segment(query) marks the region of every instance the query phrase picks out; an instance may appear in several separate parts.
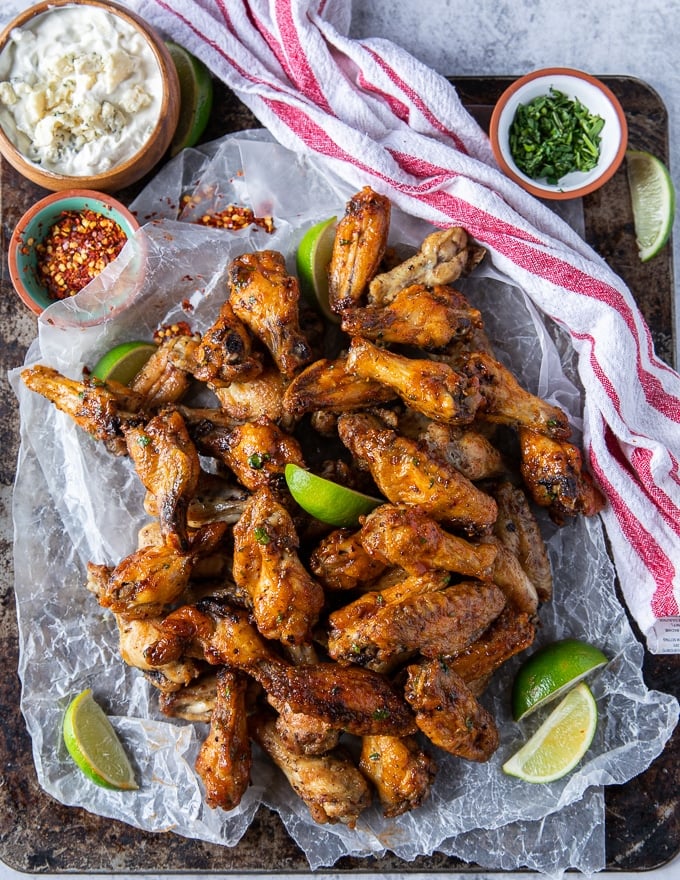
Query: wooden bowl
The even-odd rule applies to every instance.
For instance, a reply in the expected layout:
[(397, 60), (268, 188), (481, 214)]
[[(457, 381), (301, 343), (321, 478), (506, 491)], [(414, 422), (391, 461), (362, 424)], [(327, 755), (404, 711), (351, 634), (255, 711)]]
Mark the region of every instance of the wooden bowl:
[[(16, 28), (31, 28), (38, 16), (58, 15), (61, 7), (74, 7), (73, 15), (78, 15), (77, 10), (82, 7), (85, 19), (89, 9), (99, 10), (95, 14), (107, 13), (118, 19), (117, 26), (140, 35), (151, 54), (150, 63), (158, 65), (160, 95), (157, 100), (158, 112), (149, 123), (150, 133), (135, 147), (131, 147), (119, 162), (99, 171), (80, 173), (76, 170), (49, 169), (29, 159), (17, 145), (0, 122), (0, 152), (8, 162), (29, 180), (49, 190), (56, 191), (76, 188), (110, 192), (132, 184), (149, 172), (165, 155), (177, 126), (180, 109), (180, 86), (175, 66), (162, 38), (146, 23), (132, 11), (109, 0), (45, 0), (19, 14), (0, 34), (0, 57), (10, 42), (11, 32)], [(21, 42), (14, 46), (17, 54), (21, 51)], [(127, 115), (133, 120), (135, 113), (131, 112)], [(125, 140), (121, 139), (120, 143), (124, 148)]]

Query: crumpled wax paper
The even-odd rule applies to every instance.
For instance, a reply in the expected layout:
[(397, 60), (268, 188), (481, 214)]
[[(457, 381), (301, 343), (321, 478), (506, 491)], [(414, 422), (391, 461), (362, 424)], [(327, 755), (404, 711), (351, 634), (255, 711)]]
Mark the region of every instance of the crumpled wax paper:
[[(643, 653), (616, 598), (612, 568), (599, 518), (578, 518), (559, 528), (540, 515), (554, 573), (554, 599), (541, 608), (537, 645), (570, 635), (600, 645), (611, 661), (591, 682), (601, 716), (593, 745), (579, 769), (557, 783), (535, 786), (502, 774), (501, 765), (538, 725), (535, 717), (516, 725), (509, 713), (509, 688), (521, 658), (515, 657), (498, 672), (483, 701), (498, 721), (502, 744), (489, 762), (477, 765), (437, 752), (439, 771), (432, 794), (421, 809), (388, 821), (375, 805), (360, 818), (356, 828), (315, 824), (280, 772), (257, 752), (250, 786), (239, 807), (228, 813), (206, 807), (193, 763), (208, 727), (166, 719), (159, 713), (154, 690), (137, 671), (126, 668), (118, 655), (116, 622), (84, 587), (86, 562), (115, 564), (136, 548), (136, 532), (145, 521), (143, 491), (128, 459), (114, 457), (40, 396), (26, 390), (16, 369), (10, 377), (20, 403), (21, 444), (14, 500), (16, 593), (19, 622), (22, 708), (31, 737), (39, 782), (54, 798), (147, 830), (166, 831), (232, 846), (242, 837), (260, 802), (276, 810), (313, 868), (332, 865), (342, 855), (380, 855), (389, 850), (407, 860), (439, 850), (489, 868), (531, 868), (557, 877), (568, 867), (591, 873), (605, 867), (603, 785), (628, 781), (660, 754), (678, 719), (677, 700), (646, 688), (641, 673)], [(115, 343), (150, 336), (159, 324), (187, 319), (195, 330), (204, 330), (216, 316), (225, 293), (225, 273), (231, 258), (245, 251), (274, 247), (292, 258), (303, 231), (314, 222), (342, 211), (351, 192), (316, 159), (294, 156), (261, 131), (227, 137), (198, 150), (186, 150), (161, 172), (132, 206), (144, 226), (120, 257), (77, 297), (52, 305), (39, 319), (39, 336), (27, 354), (27, 363), (46, 362), (75, 379)], [(481, 311), (500, 359), (512, 366), (526, 387), (567, 410), (579, 438), (581, 401), (569, 345), (557, 327), (546, 324), (531, 303), (496, 271), (488, 258), (461, 286)], [(92, 786), (70, 761), (60, 738), (61, 715), (70, 698), (88, 685), (109, 714), (132, 759), (141, 786), (138, 792), (114, 792)], [(272, 236), (254, 227), (240, 232), (217, 230), (177, 219), (183, 193), (194, 195), (195, 211), (220, 210), (230, 203), (247, 204), (258, 216), (272, 214), (277, 228)], [(391, 242), (416, 246), (431, 227), (394, 212)]]

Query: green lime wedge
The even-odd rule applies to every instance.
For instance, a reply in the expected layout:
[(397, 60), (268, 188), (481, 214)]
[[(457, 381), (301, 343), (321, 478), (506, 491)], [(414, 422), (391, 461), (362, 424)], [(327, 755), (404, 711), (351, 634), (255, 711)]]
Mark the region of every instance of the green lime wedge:
[(67, 750), (80, 770), (93, 782), (100, 786), (113, 789), (128, 790), (138, 789), (133, 770), (123, 747), (115, 731), (103, 710), (93, 698), (91, 689), (87, 688), (71, 701), (65, 712), (63, 723), (63, 737)]
[(552, 711), (534, 734), (502, 767), (505, 773), (531, 783), (547, 783), (560, 779), (573, 770), (582, 759), (592, 742), (596, 730), (598, 717), (597, 704), (588, 686), (582, 681), (572, 689)]
[(340, 485), (334, 482), (318, 476), (290, 462), (285, 468), (285, 478), (290, 492), (295, 501), (308, 513), (323, 522), (337, 527), (352, 528), (359, 524), (359, 518), (384, 502), (378, 499)]
[(338, 323), (340, 318), (332, 312), (329, 305), (328, 276), (328, 268), (332, 255), (337, 218), (334, 216), (311, 227), (303, 236), (298, 246), (296, 254), (296, 267), (302, 295), (330, 321)]
[(103, 382), (113, 380), (126, 385), (130, 383), (147, 362), (153, 353), (157, 352), (157, 345), (144, 341), (130, 341), (116, 346), (103, 355), (95, 365), (91, 372), (93, 377)]
[(641, 261), (646, 262), (659, 253), (669, 239), (675, 215), (675, 192), (670, 173), (662, 161), (648, 152), (628, 150), (626, 154), (627, 175), (632, 203), (636, 240)]
[(177, 70), (180, 88), (180, 114), (178, 124), (170, 148), (171, 155), (175, 156), (183, 149), (198, 143), (209, 121), (213, 102), (213, 84), (211, 75), (207, 67), (198, 59), (183, 47), (169, 40), (166, 45)]
[(518, 721), (528, 716), (541, 706), (558, 698), (589, 674), (602, 667), (608, 662), (607, 658), (599, 648), (577, 639), (565, 639), (548, 644), (534, 653), (522, 664), (515, 677), (512, 689), (512, 710), (514, 719)]

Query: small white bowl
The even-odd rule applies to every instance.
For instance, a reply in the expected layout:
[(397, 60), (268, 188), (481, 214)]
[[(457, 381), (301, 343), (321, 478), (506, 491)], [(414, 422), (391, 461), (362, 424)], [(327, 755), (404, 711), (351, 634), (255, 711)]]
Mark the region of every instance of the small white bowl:
[[(518, 79), (502, 94), (493, 111), (489, 134), (494, 155), (503, 172), (529, 192), (538, 197), (557, 200), (581, 197), (597, 189), (613, 176), (623, 160), (627, 144), (627, 125), (622, 107), (612, 91), (595, 77), (581, 71), (567, 68), (547, 68), (536, 71)], [(601, 132), (600, 155), (597, 165), (589, 172), (573, 171), (563, 177), (558, 184), (549, 184), (546, 180), (530, 178), (517, 167), (510, 150), (509, 132), (519, 104), (527, 104), (536, 98), (549, 94), (551, 87), (561, 92), (571, 99), (580, 101), (592, 114), (601, 116), (605, 121)]]

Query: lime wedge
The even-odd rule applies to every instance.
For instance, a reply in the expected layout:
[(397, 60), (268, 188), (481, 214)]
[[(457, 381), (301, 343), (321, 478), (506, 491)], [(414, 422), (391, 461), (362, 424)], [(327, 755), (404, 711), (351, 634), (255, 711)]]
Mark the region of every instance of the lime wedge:
[(63, 739), (71, 757), (84, 774), (93, 782), (102, 787), (124, 790), (133, 790), (138, 788), (132, 768), (118, 736), (101, 707), (93, 698), (91, 690), (87, 688), (71, 701), (65, 713), (63, 723)]
[(582, 681), (572, 689), (554, 709), (529, 740), (501, 767), (505, 773), (532, 783), (545, 783), (560, 779), (576, 767), (591, 745), (597, 725), (597, 704), (588, 686)]
[(636, 240), (641, 261), (645, 262), (657, 255), (669, 239), (675, 213), (675, 192), (670, 173), (662, 161), (648, 152), (628, 150), (626, 154), (627, 174), (632, 203)]
[(100, 358), (92, 370), (91, 375), (103, 382), (113, 380), (125, 385), (129, 384), (157, 349), (155, 344), (144, 341), (131, 341), (117, 345)]
[(205, 65), (183, 47), (169, 40), (166, 45), (177, 70), (180, 88), (180, 114), (178, 124), (170, 148), (170, 153), (173, 157), (183, 149), (194, 145), (198, 142), (206, 127), (211, 114), (213, 99), (213, 84), (211, 74)]
[(290, 492), (297, 503), (308, 513), (323, 522), (337, 527), (352, 528), (359, 524), (359, 517), (366, 514), (384, 502), (378, 499), (340, 485), (334, 482), (318, 476), (290, 462), (285, 468), (285, 478)]
[(609, 661), (599, 648), (582, 641), (574, 639), (565, 639), (547, 645), (535, 652), (522, 664), (515, 677), (512, 690), (512, 706), (513, 718), (518, 721), (526, 717), (543, 705), (559, 698), (587, 675), (604, 666)]
[(328, 267), (331, 259), (335, 237), (336, 223), (337, 218), (334, 216), (315, 225), (306, 232), (299, 243), (296, 255), (296, 265), (301, 292), (310, 304), (314, 306), (330, 321), (338, 323), (340, 318), (332, 312), (329, 305), (328, 280)]

